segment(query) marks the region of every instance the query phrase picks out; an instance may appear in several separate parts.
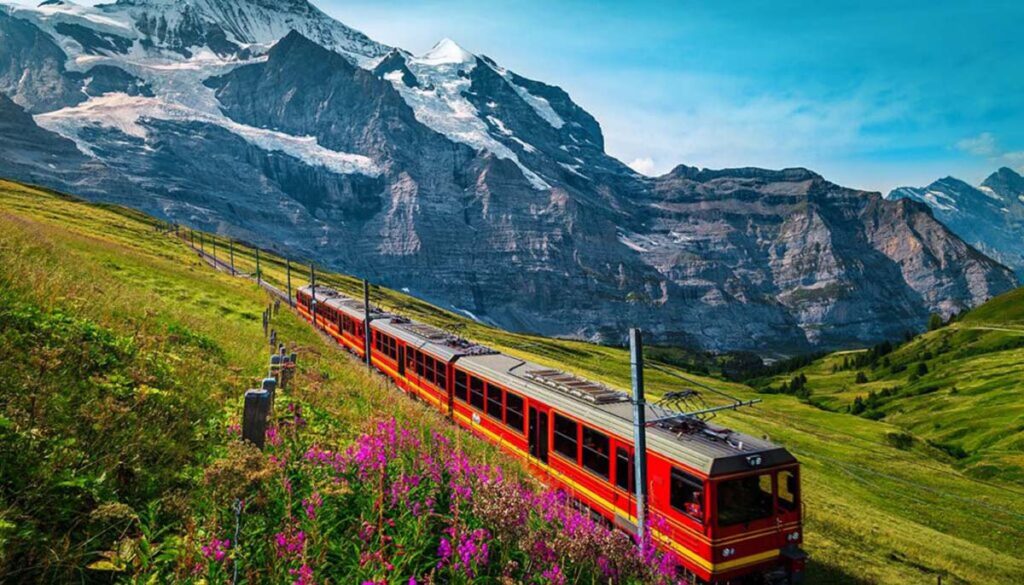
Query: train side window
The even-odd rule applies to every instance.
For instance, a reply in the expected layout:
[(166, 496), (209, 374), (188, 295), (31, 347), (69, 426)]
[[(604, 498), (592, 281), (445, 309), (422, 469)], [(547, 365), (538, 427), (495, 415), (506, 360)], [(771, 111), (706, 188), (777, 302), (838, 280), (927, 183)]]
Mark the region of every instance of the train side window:
[(794, 511), (797, 507), (797, 501), (798, 485), (796, 475), (793, 471), (785, 470), (779, 472), (777, 476), (778, 486), (777, 491), (779, 507), (785, 511)]
[(555, 413), (554, 418), (554, 446), (556, 451), (574, 462), (578, 462), (578, 439), (579, 425), (574, 421)]
[(436, 384), (439, 388), (443, 389), (447, 389), (447, 364), (441, 361), (436, 361)]
[(506, 425), (519, 433), (523, 433), (524, 421), (524, 401), (522, 397), (511, 392), (506, 392)]
[(467, 394), (468, 390), (468, 382), (466, 373), (455, 369), (454, 378), (455, 389), (454, 391), (456, 399), (466, 403), (468, 400)]
[(704, 496), (703, 482), (698, 478), (673, 467), (671, 474), (670, 491), (670, 501), (673, 508), (698, 521), (703, 522), (704, 514), (703, 508)]
[(478, 410), (483, 411), (485, 402), (484, 393), (484, 385), (483, 381), (475, 377), (470, 377), (470, 404)]
[(407, 350), (406, 362), (407, 360), (407, 368), (412, 371), (416, 373), (416, 362), (418, 351), (411, 348)]
[(498, 421), (502, 421), (503, 409), (503, 404), (502, 389), (499, 387), (488, 383), (487, 388), (487, 414)]
[(583, 445), (583, 455), (582, 459), (583, 467), (607, 479), (609, 477), (610, 457), (610, 444), (608, 436), (597, 431), (584, 426), (582, 431)]
[(635, 474), (634, 469), (635, 464), (634, 459), (626, 449), (620, 447), (616, 449), (616, 485), (623, 490), (630, 492), (634, 491), (634, 478)]
[(429, 356), (425, 356), (425, 379), (431, 383), (436, 385), (436, 362), (433, 358)]

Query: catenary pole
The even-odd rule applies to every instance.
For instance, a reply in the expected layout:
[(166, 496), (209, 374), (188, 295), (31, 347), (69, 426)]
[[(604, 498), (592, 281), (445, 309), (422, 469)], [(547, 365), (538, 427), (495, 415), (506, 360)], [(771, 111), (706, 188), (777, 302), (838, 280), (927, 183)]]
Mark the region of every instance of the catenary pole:
[(294, 307), (292, 292), (291, 279), (291, 272), (290, 259), (286, 259), (286, 277), (287, 283), (288, 303), (290, 307)]
[(364, 279), (363, 284), (364, 323), (364, 357), (368, 368), (372, 366), (372, 357), (371, 330), (370, 323), (371, 319), (370, 306), (370, 285), (369, 281)]
[(645, 546), (646, 539), (647, 491), (646, 409), (644, 394), (643, 356), (642, 335), (641, 329), (633, 328), (629, 333), (633, 399), (635, 476), (635, 486), (637, 517), (637, 534), (641, 547)]
[(317, 320), (316, 309), (317, 305), (316, 296), (316, 281), (315, 266), (312, 262), (310, 265), (311, 285), (311, 299), (310, 303), (312, 323), (315, 330), (317, 327)]

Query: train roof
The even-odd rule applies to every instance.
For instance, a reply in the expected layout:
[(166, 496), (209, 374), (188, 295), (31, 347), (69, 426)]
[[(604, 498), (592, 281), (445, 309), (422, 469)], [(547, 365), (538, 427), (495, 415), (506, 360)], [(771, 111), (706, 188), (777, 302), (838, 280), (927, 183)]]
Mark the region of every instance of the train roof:
[[(498, 383), (507, 389), (543, 403), (599, 429), (609, 432), (631, 442), (633, 435), (633, 405), (628, 393), (548, 367), (500, 353), (485, 346), (479, 345), (437, 328), (371, 308), (371, 325), (374, 329), (403, 341), (409, 346), (426, 352), (447, 362), (455, 361), (460, 369)], [(793, 463), (797, 460), (785, 449), (770, 442), (691, 418), (680, 421), (685, 424), (651, 424), (665, 416), (665, 410), (648, 403), (646, 411), (648, 448), (710, 476), (724, 475)], [(340, 310), (359, 320), (366, 319), (362, 303), (326, 287), (316, 286), (316, 299)], [(298, 289), (309, 295), (311, 286)]]
[(495, 354), (495, 350), (466, 340), (458, 336), (433, 326), (412, 321), (401, 317), (390, 316), (385, 319), (372, 321), (372, 326), (377, 330), (402, 340), (410, 347), (428, 352), (435, 357), (449, 362), (458, 357)]
[[(628, 395), (589, 381), (594, 389), (582, 389), (571, 383), (561, 388), (539, 380), (537, 373), (558, 372), (538, 364), (503, 354), (493, 354), (460, 358), (457, 362), (458, 367), (468, 372), (494, 381), (506, 388), (549, 405), (562, 412), (632, 442), (633, 432), (633, 405)], [(696, 421), (683, 431), (665, 426), (649, 425), (647, 435), (648, 447), (670, 458), (709, 475), (722, 475), (748, 471), (795, 462), (795, 458), (783, 448), (766, 441), (707, 423)], [(664, 416), (664, 411), (649, 404), (645, 412), (648, 423)], [(596, 400), (589, 394), (602, 394), (606, 391), (618, 392), (620, 399), (605, 396)], [(574, 376), (559, 372), (565, 379), (588, 382)]]
[[(365, 309), (362, 301), (347, 296), (329, 287), (317, 285), (315, 299), (318, 304), (324, 304), (338, 310), (347, 315), (360, 321), (365, 321)], [(376, 307), (371, 306), (371, 319), (379, 319), (389, 317), (389, 315)], [(311, 294), (312, 287), (308, 285), (297, 289), (307, 294)]]

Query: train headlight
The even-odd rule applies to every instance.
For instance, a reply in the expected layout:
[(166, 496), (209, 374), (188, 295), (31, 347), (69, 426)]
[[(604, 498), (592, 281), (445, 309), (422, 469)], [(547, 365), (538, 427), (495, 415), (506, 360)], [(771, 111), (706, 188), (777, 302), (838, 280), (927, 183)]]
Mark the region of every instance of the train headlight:
[(724, 558), (728, 558), (734, 555), (736, 551), (732, 548), (727, 548), (723, 549), (722, 554)]
[(787, 540), (794, 542), (798, 541), (800, 538), (800, 534), (798, 531), (787, 535)]

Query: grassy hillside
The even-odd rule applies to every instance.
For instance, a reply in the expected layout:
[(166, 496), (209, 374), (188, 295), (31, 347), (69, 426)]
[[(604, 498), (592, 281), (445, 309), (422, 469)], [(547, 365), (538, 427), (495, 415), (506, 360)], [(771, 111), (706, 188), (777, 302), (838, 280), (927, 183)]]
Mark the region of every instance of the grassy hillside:
[(921, 335), (873, 359), (870, 352), (844, 352), (830, 355), (794, 372), (757, 382), (762, 387), (778, 388), (799, 376), (805, 377), (810, 401), (822, 408), (853, 413), (895, 425), (906, 431), (887, 439), (905, 448), (917, 448), (964, 471), (970, 476), (985, 479), (998, 478), (1024, 486), (1024, 289), (1018, 289), (988, 302), (946, 326)]
[[(220, 427), (237, 412), (239, 394), (262, 370), (264, 358), (258, 319), (267, 297), (250, 283), (208, 269), (179, 242), (158, 232), (150, 219), (125, 210), (89, 205), (9, 183), (0, 183), (0, 285), (16, 301), (45, 311), (62, 310), (111, 331), (116, 337), (141, 340), (155, 357), (154, 371), (171, 371), (171, 379), (145, 385), (201, 401), (180, 431), (190, 447), (184, 454), (173, 450), (160, 464), (180, 470), (183, 491), (196, 484), (199, 470), (218, 454), (206, 444), (224, 442)], [(924, 436), (910, 445), (895, 445), (887, 438), (912, 424), (893, 413), (880, 421), (841, 412), (853, 399), (851, 391), (813, 392), (812, 397), (834, 400), (835, 413), (783, 394), (759, 394), (747, 386), (667, 370), (746, 398), (764, 398), (758, 407), (720, 416), (717, 422), (782, 443), (801, 458), (807, 522), (806, 546), (811, 555), (810, 583), (933, 583), (940, 574), (944, 583), (1008, 583), (1024, 581), (1024, 491), (998, 474), (984, 481), (967, 475), (959, 467), (977, 470), (989, 456), (1011, 459), (1020, 446), (1004, 445), (1005, 455), (992, 450), (971, 455), (981, 459), (972, 467), (927, 444)], [(445, 422), (404, 400), (397, 400), (360, 366), (327, 346), (291, 315), (283, 314), (275, 324), (283, 338), (297, 341), (313, 362), (302, 398), (325, 412), (336, 432), (351, 437), (374, 413), (393, 412), (422, 426), (444, 428)], [(628, 388), (628, 356), (624, 350), (506, 333), (473, 322), (392, 291), (374, 289), (374, 302), (510, 352)], [(986, 385), (991, 375), (1013, 377), (994, 363), (975, 362), (991, 354), (961, 355), (958, 337), (948, 343), (958, 349), (931, 357), (935, 367), (918, 382), (940, 374), (957, 383), (959, 395), (998, 402), (1001, 390)], [(0, 501), (0, 570), (25, 564), (31, 549), (20, 540), (19, 531), (33, 516), (31, 503)], [(927, 336), (938, 350), (942, 334), (957, 333), (986, 340), (995, 326), (981, 309), (969, 320)], [(32, 563), (50, 562), (62, 576), (74, 572), (88, 553), (104, 549), (96, 543), (56, 555), (39, 553)], [(647, 378), (653, 394), (694, 384), (666, 372), (651, 370)], [(286, 283), (282, 260), (261, 253), (263, 276), (280, 287)], [(73, 475), (94, 474), (95, 461), (57, 461)], [(359, 283), (335, 274), (319, 277), (353, 294)], [(238, 249), (235, 262), (241, 270), (255, 271), (252, 252)], [(484, 446), (465, 440), (483, 458), (502, 460)], [(117, 487), (89, 492), (91, 498), (121, 494)], [(914, 361), (907, 347), (895, 352), (890, 360)], [(142, 490), (131, 505), (142, 507), (154, 497)], [(1009, 368), (1020, 367), (1020, 354), (1005, 354)], [(118, 479), (96, 473), (91, 477), (101, 485)], [(138, 467), (130, 452), (117, 452)], [(834, 376), (826, 364), (821, 379)], [(945, 363), (956, 355), (960, 366)], [(306, 281), (293, 273), (293, 284)]]

